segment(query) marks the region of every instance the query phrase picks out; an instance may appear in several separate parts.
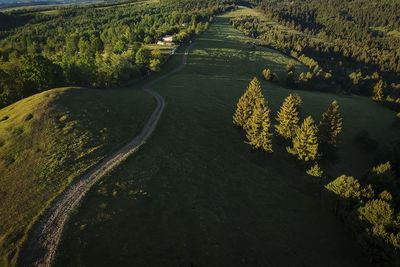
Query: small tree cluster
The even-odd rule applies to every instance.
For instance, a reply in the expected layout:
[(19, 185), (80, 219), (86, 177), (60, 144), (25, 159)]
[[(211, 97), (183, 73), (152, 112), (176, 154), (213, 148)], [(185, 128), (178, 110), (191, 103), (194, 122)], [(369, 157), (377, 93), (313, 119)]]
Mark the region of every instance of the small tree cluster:
[(265, 69), (262, 71), (262, 75), (265, 80), (274, 82), (279, 80), (279, 79), (276, 73), (272, 73), (270, 69)]
[(276, 119), (279, 123), (275, 128), (276, 133), (286, 139), (292, 139), (292, 147), (287, 147), (286, 149), (290, 154), (297, 155), (298, 159), (306, 161), (311, 161), (316, 159), (318, 155), (318, 146), (317, 129), (312, 118), (310, 116), (303, 121), (301, 127), (298, 126), (299, 118), (299, 109), (302, 104), (302, 100), (297, 93), (293, 95), (291, 93), (284, 101), (277, 115)]
[(250, 83), (245, 93), (239, 100), (236, 111), (233, 117), (233, 123), (237, 126), (242, 127), (246, 132), (246, 136), (248, 140), (246, 143), (250, 144), (253, 148), (257, 149), (261, 148), (265, 151), (269, 152), (273, 152), (272, 145), (272, 134), (270, 131), (271, 126), (270, 115), (270, 111), (262, 94), (261, 90), (261, 86), (257, 78), (254, 78)]
[[(334, 101), (325, 113), (319, 127), (316, 126), (314, 121), (309, 115), (302, 123), (300, 127), (297, 125), (300, 119), (298, 111), (302, 104), (302, 99), (297, 93), (295, 94), (290, 94), (284, 101), (277, 114), (276, 120), (278, 124), (274, 126), (276, 134), (292, 141), (292, 146), (285, 149), (290, 153), (297, 156), (298, 159), (308, 162), (316, 160), (318, 156), (319, 136), (326, 142), (336, 146), (336, 139), (341, 130), (341, 120), (336, 101)], [(247, 143), (256, 149), (261, 148), (266, 151), (272, 152), (272, 134), (270, 131), (271, 126), (270, 115), (270, 111), (266, 104), (263, 96), (261, 92), (261, 85), (255, 77), (250, 83), (247, 89), (237, 104), (237, 108), (233, 118), (233, 122), (236, 126), (240, 126), (246, 131)], [(320, 169), (315, 173), (318, 175)]]
[(372, 168), (373, 173), (377, 174), (378, 175), (383, 174), (387, 172), (391, 169), (391, 165), (389, 161), (385, 162), (387, 163), (383, 163), (377, 166)]
[(390, 259), (397, 253), (400, 248), (400, 213), (396, 214), (392, 205), (392, 196), (388, 191), (384, 190), (376, 197), (371, 185), (365, 186), (361, 186), (357, 179), (344, 175), (342, 175), (325, 186), (327, 190), (340, 197), (341, 209), (342, 214), (346, 219), (346, 221), (356, 234), (363, 245), (365, 245), (369, 252), (375, 259), (384, 260)]
[(341, 175), (341, 176), (337, 178), (333, 181), (329, 183), (325, 186), (326, 189), (339, 196), (343, 198), (351, 199), (360, 199), (362, 195), (363, 196), (370, 196), (368, 188), (362, 188), (358, 180), (353, 177), (345, 175)]

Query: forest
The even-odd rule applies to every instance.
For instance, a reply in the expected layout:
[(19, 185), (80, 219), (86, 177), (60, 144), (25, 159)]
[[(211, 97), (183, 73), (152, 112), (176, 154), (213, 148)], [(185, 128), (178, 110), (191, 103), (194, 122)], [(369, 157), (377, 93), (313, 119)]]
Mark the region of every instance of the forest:
[(297, 1), (260, 1), (256, 5), (257, 10), (262, 14), (263, 18), (248, 16), (239, 17), (232, 20), (232, 25), (246, 34), (259, 40), (260, 44), (277, 49), (301, 62), (309, 67), (310, 71), (302, 74), (298, 77), (293, 77), (292, 86), (301, 89), (326, 91), (351, 94), (368, 95), (395, 110), (400, 111), (400, 30), (399, 26), (400, 20), (398, 12), (400, 4), (398, 1), (383, 1), (375, 4), (367, 4), (363, 1), (323, 1), (319, 0), (311, 1), (295, 0)]
[(233, 7), (223, 1), (173, 1), (165, 0), (158, 4), (150, 2), (144, 3), (135, 0), (119, 2), (94, 4), (85, 8), (60, 6), (50, 12), (25, 9), (0, 14), (0, 108), (8, 105), (20, 99), (51, 88), (65, 86), (82, 86), (101, 87), (115, 85), (128, 80), (139, 78), (151, 71), (158, 71), (160, 66), (165, 60), (165, 56), (158, 50), (149, 50), (144, 45), (155, 43), (157, 39), (165, 35), (174, 35), (174, 41), (179, 45), (207, 28), (214, 15), (228, 10)]

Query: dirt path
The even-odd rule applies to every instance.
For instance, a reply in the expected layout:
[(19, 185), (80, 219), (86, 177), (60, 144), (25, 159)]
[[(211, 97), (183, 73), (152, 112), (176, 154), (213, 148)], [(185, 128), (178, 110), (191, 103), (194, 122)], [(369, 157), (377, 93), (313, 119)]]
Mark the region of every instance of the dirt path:
[(181, 65), (172, 71), (153, 80), (144, 85), (143, 89), (154, 97), (156, 101), (156, 107), (152, 114), (139, 135), (135, 137), (132, 141), (110, 156), (105, 159), (92, 170), (68, 186), (64, 192), (55, 199), (50, 206), (37, 222), (29, 239), (21, 251), (18, 262), (18, 266), (50, 266), (58, 245), (64, 224), (72, 210), (77, 206), (91, 186), (101, 178), (109, 171), (134, 152), (147, 140), (154, 130), (165, 106), (165, 101), (163, 97), (151, 89), (151, 86), (163, 79), (175, 73), (180, 71), (185, 67), (189, 50), (191, 45), (185, 50)]

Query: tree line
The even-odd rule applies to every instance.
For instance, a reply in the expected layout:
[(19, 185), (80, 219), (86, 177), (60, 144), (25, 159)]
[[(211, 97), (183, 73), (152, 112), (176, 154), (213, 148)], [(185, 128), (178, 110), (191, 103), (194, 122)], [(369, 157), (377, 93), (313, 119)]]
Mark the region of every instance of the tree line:
[(270, 19), (283, 24), (300, 31), (317, 37), (332, 44), (333, 45), (326, 44), (328, 49), (337, 46), (336, 50), (338, 50), (344, 55), (348, 54), (354, 59), (368, 63), (376, 64), (383, 70), (387, 70), (400, 72), (400, 45), (396, 36), (391, 35), (379, 30), (383, 26), (386, 31), (393, 31), (400, 30), (400, 19), (398, 12), (400, 5), (399, 1), (384, 1), (369, 3), (362, 0), (355, 0), (350, 2), (337, 0), (328, 1), (324, 0), (296, 0), (294, 1), (263, 1), (256, 7), (260, 10)]
[[(331, 38), (324, 32), (325, 26), (317, 31), (314, 22), (314, 31), (302, 27), (296, 24), (277, 16), (279, 8), (285, 9), (287, 2), (276, 5), (263, 3), (260, 7), (265, 17), (263, 18), (248, 16), (239, 17), (231, 20), (233, 26), (251, 37), (259, 39), (261, 44), (278, 50), (296, 59), (309, 67), (309, 72), (301, 73), (299, 77), (293, 77), (292, 88), (308, 90), (319, 90), (337, 93), (348, 93), (373, 96), (374, 87), (381, 79), (384, 83), (384, 97), (381, 102), (393, 109), (400, 111), (400, 92), (399, 88), (400, 70), (400, 53), (399, 42), (394, 35), (386, 35), (381, 38), (370, 37), (369, 39), (363, 37), (362, 40), (349, 38), (343, 35), (335, 35)], [(283, 24), (286, 28), (277, 27), (271, 20)], [(372, 38), (375, 43), (370, 48)], [(392, 40), (390, 44), (386, 44), (387, 40)], [(341, 21), (334, 22), (339, 25)], [(308, 19), (312, 18), (311, 14)]]

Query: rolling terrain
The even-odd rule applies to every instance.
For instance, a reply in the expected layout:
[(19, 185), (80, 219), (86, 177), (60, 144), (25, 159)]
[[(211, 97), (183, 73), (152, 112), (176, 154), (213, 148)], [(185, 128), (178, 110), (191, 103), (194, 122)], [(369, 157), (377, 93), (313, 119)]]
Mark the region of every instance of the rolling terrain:
[[(253, 41), (231, 27), (228, 20), (235, 12), (217, 18), (209, 30), (198, 38), (184, 70), (153, 86), (166, 100), (167, 106), (154, 134), (141, 149), (92, 187), (79, 208), (67, 223), (54, 265), (59, 266), (83, 265), (94, 266), (124, 265), (173, 266), (179, 265), (206, 266), (367, 266), (366, 257), (339, 220), (321, 206), (319, 190), (314, 188), (312, 178), (301, 172), (301, 167), (276, 146), (276, 153), (267, 156), (252, 152), (232, 124), (232, 116), (236, 103), (251, 79), (267, 66), (283, 79), (289, 58), (274, 50), (258, 47), (254, 50), (249, 43)], [(388, 145), (396, 136), (391, 129), (395, 114), (365, 97), (343, 96), (321, 93), (297, 91), (303, 100), (302, 118), (309, 114), (317, 121), (334, 98), (338, 101), (343, 118), (343, 133), (340, 139), (337, 160), (322, 166), (332, 177), (344, 173), (358, 177), (371, 166), (373, 158), (354, 144), (354, 135), (364, 129), (383, 146)], [(263, 92), (274, 114), (286, 96), (294, 91), (263, 81)], [(300, 71), (307, 68), (298, 64), (295, 70)]]
[(61, 192), (76, 178), (106, 157), (121, 147), (132, 137), (139, 133), (154, 106), (153, 100), (144, 91), (127, 89), (99, 90), (80, 88), (61, 88), (44, 92), (27, 98), (0, 110), (0, 199), (2, 204), (0, 208), (0, 265), (15, 264), (21, 244), (26, 238), (27, 233), (40, 214), (57, 195)]
[(190, 45), (185, 51), (181, 64), (171, 71), (148, 82), (144, 86), (144, 91), (153, 96), (156, 101), (156, 107), (144, 126), (139, 135), (135, 136), (132, 140), (120, 149), (104, 160), (70, 186), (54, 200), (35, 226), (23, 251), (20, 256), (19, 263), (21, 265), (50, 266), (53, 257), (57, 247), (64, 224), (71, 212), (79, 203), (91, 186), (102, 178), (108, 172), (123, 161), (131, 154), (140, 148), (150, 136), (154, 130), (165, 106), (165, 101), (161, 95), (151, 90), (151, 86), (158, 82), (183, 69), (186, 63)]

